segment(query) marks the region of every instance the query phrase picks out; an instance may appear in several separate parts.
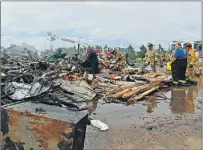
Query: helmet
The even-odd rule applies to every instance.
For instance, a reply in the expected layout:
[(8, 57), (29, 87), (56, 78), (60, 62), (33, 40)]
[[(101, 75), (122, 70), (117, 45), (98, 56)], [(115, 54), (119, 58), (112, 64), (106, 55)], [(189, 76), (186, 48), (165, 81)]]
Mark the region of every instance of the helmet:
[(151, 43), (146, 44), (149, 46), (147, 47), (149, 47), (154, 45)]
[(190, 42), (186, 42), (184, 45), (187, 47), (192, 47), (192, 44)]

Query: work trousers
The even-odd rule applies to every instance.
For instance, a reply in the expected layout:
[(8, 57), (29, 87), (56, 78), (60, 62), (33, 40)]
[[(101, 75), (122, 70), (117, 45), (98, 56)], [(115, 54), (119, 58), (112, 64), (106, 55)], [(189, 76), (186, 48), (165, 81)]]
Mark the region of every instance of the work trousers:
[(142, 64), (141, 68), (141, 72), (143, 72), (145, 67), (149, 65), (151, 66), (152, 70), (152, 72), (156, 72), (155, 61), (154, 63), (146, 62)]
[(188, 77), (193, 78), (195, 74), (195, 71), (194, 73), (195, 69), (194, 67), (196, 67), (192, 64), (188, 64), (187, 66), (186, 73)]
[(187, 59), (176, 59), (172, 64), (171, 68), (172, 70), (172, 77), (175, 82), (181, 81), (179, 80), (185, 81), (186, 77), (187, 61)]

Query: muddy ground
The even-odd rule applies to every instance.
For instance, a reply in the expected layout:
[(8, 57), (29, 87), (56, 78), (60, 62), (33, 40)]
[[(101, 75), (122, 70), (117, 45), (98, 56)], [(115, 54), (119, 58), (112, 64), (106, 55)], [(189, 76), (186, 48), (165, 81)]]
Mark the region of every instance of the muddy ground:
[(105, 123), (109, 126), (109, 131), (101, 131), (95, 127), (91, 126), (91, 125), (87, 127), (87, 130), (85, 144), (85, 149), (155, 149), (189, 149), (187, 150), (196, 149), (201, 149), (201, 137), (202, 125), (201, 109), (202, 99), (201, 101), (202, 89), (202, 80), (200, 79), (197, 86), (184, 87), (178, 88), (170, 88), (163, 91), (166, 96), (171, 99), (165, 100), (160, 100), (154, 99), (142, 101), (132, 105), (127, 106), (123, 104), (106, 104), (101, 101), (92, 103), (97, 109), (90, 113), (90, 118), (100, 120)]

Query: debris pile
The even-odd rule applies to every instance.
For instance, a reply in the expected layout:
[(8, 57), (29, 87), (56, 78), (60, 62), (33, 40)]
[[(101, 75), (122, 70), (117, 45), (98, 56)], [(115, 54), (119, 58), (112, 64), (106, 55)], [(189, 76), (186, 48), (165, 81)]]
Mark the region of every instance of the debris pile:
[[(140, 100), (146, 96), (150, 94), (160, 88), (165, 86), (166, 84), (171, 82), (171, 77), (168, 75), (161, 73), (147, 73), (149, 74), (141, 75), (123, 75), (123, 78), (121, 74), (120, 79), (121, 80), (115, 80), (115, 79), (110, 83), (111, 82), (107, 83), (101, 82), (102, 81), (97, 82), (97, 87), (102, 87), (104, 88), (104, 92), (105, 98), (109, 100), (112, 99), (119, 99), (128, 101), (135, 101)], [(121, 79), (124, 79), (129, 81), (122, 81)]]
[(53, 64), (47, 61), (33, 61), (32, 58), (28, 59), (20, 59), (8, 58), (6, 63), (1, 66), (2, 71), (1, 75), (2, 85), (1, 105), (8, 105), (11, 103), (30, 101), (43, 103), (51, 105), (56, 105), (60, 107), (65, 107), (77, 110), (83, 110), (88, 108), (81, 108), (79, 105), (80, 102), (87, 102), (96, 99), (102, 99), (109, 103), (113, 100), (121, 100), (127, 102), (141, 100), (158, 89), (163, 87), (171, 82), (171, 76), (164, 73), (151, 73), (149, 72), (143, 75), (138, 75), (138, 68), (134, 68), (127, 65), (118, 68), (115, 63), (112, 63), (112, 60), (100, 59), (100, 64), (102, 64), (101, 73), (94, 75), (87, 73), (87, 70), (80, 65), (82, 61), (75, 55), (71, 58), (57, 58)]

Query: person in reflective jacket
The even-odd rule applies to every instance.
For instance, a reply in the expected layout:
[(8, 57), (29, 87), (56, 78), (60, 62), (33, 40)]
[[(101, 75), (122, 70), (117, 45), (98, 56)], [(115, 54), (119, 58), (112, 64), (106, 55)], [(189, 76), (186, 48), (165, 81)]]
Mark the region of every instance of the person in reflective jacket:
[(194, 74), (195, 64), (196, 63), (198, 59), (196, 58), (194, 49), (192, 49), (192, 44), (188, 42), (184, 44), (185, 48), (186, 49), (188, 54), (187, 59), (188, 62), (187, 65), (186, 75), (190, 78), (194, 78), (195, 72)]
[(151, 66), (152, 70), (152, 72), (156, 72), (155, 61), (155, 50), (153, 48), (153, 44), (152, 43), (148, 43), (148, 50), (145, 55), (145, 61), (142, 65), (139, 72), (143, 73), (141, 72), (143, 72), (145, 67), (149, 65)]
[(186, 77), (187, 61), (187, 54), (186, 50), (185, 50), (182, 48), (180, 43), (177, 43), (176, 45), (176, 49), (172, 57), (171, 61), (172, 73), (173, 83), (176, 84), (181, 83), (179, 84), (184, 84), (187, 82), (185, 81)]

